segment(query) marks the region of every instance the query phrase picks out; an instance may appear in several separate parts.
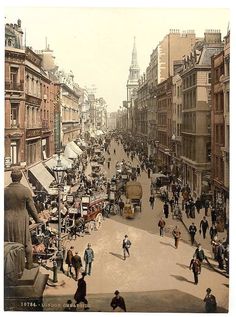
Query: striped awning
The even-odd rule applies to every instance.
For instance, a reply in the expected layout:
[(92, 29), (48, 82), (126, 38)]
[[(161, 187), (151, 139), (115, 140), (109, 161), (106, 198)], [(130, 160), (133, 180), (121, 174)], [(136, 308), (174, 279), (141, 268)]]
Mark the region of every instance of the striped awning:
[(55, 180), (54, 178), (42, 163), (41, 162), (35, 165), (30, 168), (29, 169), (29, 170), (34, 176), (37, 180), (48, 193), (50, 192), (50, 190), (49, 185)]

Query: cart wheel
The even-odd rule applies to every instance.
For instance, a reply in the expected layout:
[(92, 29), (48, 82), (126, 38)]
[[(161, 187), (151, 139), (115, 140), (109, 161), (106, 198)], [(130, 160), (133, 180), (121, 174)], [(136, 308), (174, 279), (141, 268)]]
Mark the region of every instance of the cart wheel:
[(101, 213), (99, 213), (96, 217), (95, 222), (95, 226), (96, 230), (99, 230), (102, 224), (102, 222), (103, 218)]

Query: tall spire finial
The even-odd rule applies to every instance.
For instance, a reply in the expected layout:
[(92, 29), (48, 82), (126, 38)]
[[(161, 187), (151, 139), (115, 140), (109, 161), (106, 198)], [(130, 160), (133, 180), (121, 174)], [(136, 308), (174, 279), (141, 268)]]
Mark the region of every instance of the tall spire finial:
[(134, 35), (134, 42), (133, 46), (132, 59), (131, 65), (134, 66), (138, 66), (137, 61), (137, 57), (136, 42), (136, 38)]

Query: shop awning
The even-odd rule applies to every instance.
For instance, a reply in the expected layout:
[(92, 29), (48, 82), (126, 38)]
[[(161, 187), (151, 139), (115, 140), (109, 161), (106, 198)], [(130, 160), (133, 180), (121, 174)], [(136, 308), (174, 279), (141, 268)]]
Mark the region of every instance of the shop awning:
[(69, 142), (71, 143), (68, 143), (69, 145), (76, 154), (77, 152), (77, 155), (81, 155), (83, 152), (77, 144), (73, 141)]
[(50, 191), (49, 185), (55, 180), (54, 178), (42, 163), (41, 162), (30, 168), (29, 169), (29, 170), (34, 176), (37, 180), (47, 192), (51, 192)]
[[(58, 155), (53, 155), (51, 158), (44, 162), (46, 166), (50, 168), (51, 169), (55, 166), (57, 165)], [(72, 168), (73, 162), (73, 161), (63, 155), (60, 155), (61, 164), (67, 168)]]
[[(11, 177), (10, 174), (11, 176), (11, 171), (5, 171), (4, 174), (4, 187), (8, 186), (11, 182), (12, 183)], [(20, 183), (26, 187), (29, 188), (33, 196), (35, 196), (35, 195), (32, 190), (32, 188), (31, 188), (29, 183), (23, 171), (22, 173), (23, 175)]]
[(76, 152), (74, 152), (72, 148), (67, 144), (64, 151), (64, 155), (65, 157), (70, 159), (74, 159), (78, 158), (78, 156)]

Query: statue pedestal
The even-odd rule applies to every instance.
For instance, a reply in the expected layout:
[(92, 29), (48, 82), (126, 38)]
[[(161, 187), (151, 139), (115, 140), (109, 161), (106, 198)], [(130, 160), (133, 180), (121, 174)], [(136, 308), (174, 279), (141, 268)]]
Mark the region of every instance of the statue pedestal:
[(39, 268), (33, 268), (35, 269), (28, 270), (24, 269), (23, 275), (20, 279), (16, 280), (15, 285), (7, 285), (5, 282), (4, 289), (4, 311), (39, 311), (43, 310), (43, 304), (42, 302), (43, 298), (43, 294), (49, 275), (47, 274), (42, 274), (39, 270)]

